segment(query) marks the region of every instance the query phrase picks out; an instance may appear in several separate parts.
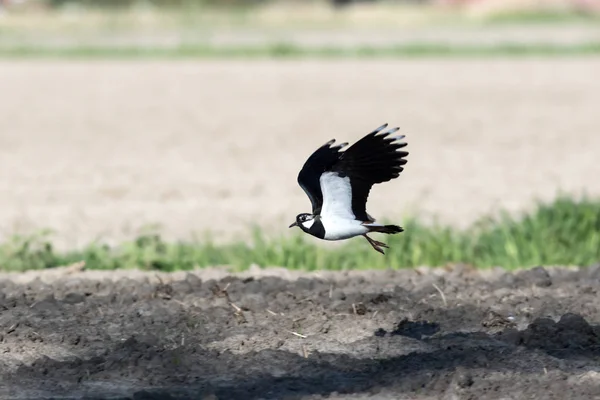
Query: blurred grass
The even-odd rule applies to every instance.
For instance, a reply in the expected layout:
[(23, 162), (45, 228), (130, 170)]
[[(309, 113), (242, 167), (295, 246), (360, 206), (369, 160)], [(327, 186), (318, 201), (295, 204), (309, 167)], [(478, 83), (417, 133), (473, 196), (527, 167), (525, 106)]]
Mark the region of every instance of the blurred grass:
[(457, 44), (419, 43), (378, 47), (366, 46), (348, 47), (305, 47), (288, 43), (277, 43), (260, 46), (231, 46), (185, 45), (170, 47), (96, 46), (52, 47), (29, 45), (0, 47), (0, 58), (85, 59), (183, 59), (191, 58), (208, 59), (214, 58), (227, 59), (269, 58), (273, 59), (336, 58), (381, 58), (468, 57), (530, 57), (534, 56), (555, 57), (596, 55), (600, 54), (600, 41), (574, 44), (518, 44), (514, 43), (481, 45)]
[[(233, 1), (226, 6), (215, 6), (222, 3), (200, 0), (180, 0), (173, 2), (132, 1), (128, 2), (110, 0), (104, 3), (89, 1), (50, 1), (63, 6), (55, 7), (14, 7), (0, 16), (0, 58), (142, 58), (302, 58), (431, 57), (562, 56), (596, 55), (600, 53), (600, 44), (594, 31), (600, 19), (599, 13), (585, 13), (569, 9), (500, 10), (488, 13), (466, 12), (457, 8), (401, 3), (385, 2), (335, 9), (324, 1), (299, 2), (279, 1), (258, 2), (252, 6)], [(362, 35), (375, 34), (387, 39), (374, 46), (360, 45)], [(563, 27), (580, 36), (576, 41), (562, 41)], [(514, 26), (519, 37), (503, 40), (497, 37)], [(313, 44), (302, 46), (293, 37), (309, 39)], [(442, 29), (449, 34), (449, 39), (434, 34)], [(334, 41), (331, 45), (317, 44), (320, 36), (324, 43)], [(485, 40), (486, 33), (492, 33), (493, 41)], [(117, 7), (100, 7), (96, 4), (111, 4)], [(356, 40), (354, 46), (347, 41)], [(339, 46), (334, 39), (339, 36)], [(116, 5), (129, 4), (126, 8)]]
[(485, 16), (482, 21), (489, 25), (505, 24), (509, 25), (516, 24), (525, 24), (529, 25), (536, 24), (584, 24), (589, 23), (593, 24), (598, 23), (600, 18), (598, 14), (580, 12), (573, 10), (552, 11), (552, 10), (521, 10), (517, 11), (504, 11), (490, 14)]
[(414, 267), (423, 265), (440, 266), (450, 263), (465, 263), (480, 267), (500, 266), (509, 269), (539, 265), (588, 265), (600, 262), (600, 201), (587, 199), (574, 200), (567, 197), (561, 197), (550, 203), (539, 203), (535, 210), (519, 218), (503, 213), (496, 217), (485, 217), (466, 230), (458, 230), (448, 226), (427, 226), (414, 219), (404, 221), (405, 232), (384, 238), (390, 246), (385, 257), (375, 252), (363, 238), (356, 238), (340, 243), (323, 242), (295, 230), (276, 238), (269, 238), (258, 228), (254, 229), (251, 240), (237, 240), (228, 244), (216, 244), (208, 238), (186, 242), (166, 242), (157, 234), (147, 234), (113, 248), (100, 243), (93, 243), (80, 250), (60, 252), (53, 248), (49, 231), (30, 236), (17, 236), (0, 245), (0, 269), (10, 271), (50, 268), (85, 261), (88, 268), (99, 269), (137, 268), (164, 271), (185, 270), (200, 267), (226, 265), (242, 270), (253, 264), (261, 266), (280, 266), (293, 269), (314, 270), (329, 270)]
[(542, 2), (528, 6), (484, 7), (473, 9), (458, 7), (448, 7), (425, 3), (379, 1), (340, 8), (333, 7), (328, 1), (230, 1), (165, 1), (160, 4), (155, 1), (133, 1), (115, 0), (112, 7), (99, 1), (74, 1), (70, 0), (59, 6), (45, 7), (31, 1), (31, 6), (11, 7), (0, 21), (0, 25), (21, 29), (44, 30), (48, 27), (53, 29), (102, 30), (102, 28), (129, 30), (168, 28), (229, 27), (271, 28), (276, 27), (315, 29), (349, 27), (355, 29), (368, 28), (420, 26), (438, 27), (442, 25), (448, 26), (510, 24), (547, 24), (595, 24), (600, 18), (600, 12), (584, 9), (576, 4), (558, 6)]

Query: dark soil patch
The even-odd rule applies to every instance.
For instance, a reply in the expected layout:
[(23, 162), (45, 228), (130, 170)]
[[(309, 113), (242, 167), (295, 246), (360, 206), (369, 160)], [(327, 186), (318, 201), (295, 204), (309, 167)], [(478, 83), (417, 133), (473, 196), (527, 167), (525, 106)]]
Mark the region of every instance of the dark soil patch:
[(568, 399), (600, 399), (600, 266), (577, 269), (550, 268), (512, 274), (497, 270), (481, 272), (461, 266), (449, 269), (309, 274), (285, 280), (277, 270), (210, 279), (214, 271), (167, 275), (85, 272), (23, 280), (5, 276), (0, 279), (0, 398), (12, 398), (219, 399), (296, 399), (343, 398), (414, 399), (564, 399), (568, 390)]

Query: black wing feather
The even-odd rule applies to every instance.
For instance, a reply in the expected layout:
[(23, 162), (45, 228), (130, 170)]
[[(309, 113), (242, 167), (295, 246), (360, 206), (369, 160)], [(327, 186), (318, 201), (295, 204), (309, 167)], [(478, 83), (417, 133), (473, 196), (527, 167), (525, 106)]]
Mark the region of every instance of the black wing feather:
[(409, 153), (405, 151), (398, 151), (408, 143), (398, 141), (401, 137), (390, 136), (399, 129), (395, 128), (383, 133), (380, 132), (388, 126), (385, 124), (361, 139), (343, 152), (338, 162), (332, 167), (332, 171), (336, 171), (340, 176), (350, 176), (352, 191), (352, 207), (356, 220), (373, 222), (375, 220), (366, 213), (366, 204), (372, 185), (388, 181), (399, 176), (407, 162), (405, 158)]
[(309, 198), (312, 204), (312, 211), (314, 216), (320, 213), (323, 203), (323, 197), (320, 182), (320, 177), (322, 173), (331, 170), (334, 165), (339, 161), (342, 154), (340, 150), (348, 144), (344, 143), (334, 146), (335, 140), (334, 138), (318, 149), (308, 158), (300, 172), (297, 179), (299, 184)]

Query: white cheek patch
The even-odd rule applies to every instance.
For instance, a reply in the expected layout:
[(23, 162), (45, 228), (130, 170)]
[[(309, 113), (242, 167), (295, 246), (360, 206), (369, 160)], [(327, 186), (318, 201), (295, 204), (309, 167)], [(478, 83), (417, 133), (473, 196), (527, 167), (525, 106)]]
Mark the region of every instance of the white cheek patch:
[(311, 220), (305, 221), (301, 223), (306, 229), (310, 229), (316, 220), (312, 219)]

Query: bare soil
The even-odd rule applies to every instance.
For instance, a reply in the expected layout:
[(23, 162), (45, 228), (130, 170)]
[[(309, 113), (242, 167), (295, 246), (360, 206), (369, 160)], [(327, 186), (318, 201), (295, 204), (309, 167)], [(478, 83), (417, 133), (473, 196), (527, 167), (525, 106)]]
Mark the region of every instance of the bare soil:
[(386, 121), (408, 136), (409, 159), (405, 172), (398, 180), (372, 189), (368, 210), (373, 217), (396, 219), (411, 214), (437, 216), (445, 223), (463, 227), (482, 215), (502, 208), (513, 212), (529, 208), (535, 199), (553, 199), (560, 189), (566, 193), (600, 195), (600, 165), (597, 161), (600, 93), (600, 58), (554, 59), (295, 61), (0, 61), (0, 241), (12, 234), (51, 228), (57, 232), (56, 243), (70, 247), (83, 245), (99, 237), (117, 242), (135, 235), (145, 225), (158, 223), (166, 237), (187, 238), (191, 233), (209, 231), (223, 239), (248, 232), (249, 224), (257, 224), (276, 234), (285, 233), (297, 213), (309, 211), (309, 201), (296, 183), (296, 175), (311, 151), (332, 138), (353, 142)]
[(600, 399), (600, 265), (583, 268), (541, 268), (513, 273), (496, 270), (477, 271), (461, 265), (447, 268), (388, 271), (298, 273), (276, 269), (252, 270), (242, 274), (230, 274), (223, 269), (200, 270), (191, 273), (155, 274), (132, 271), (107, 272), (66, 269), (1, 276), (0, 281), (0, 397), (15, 399), (73, 398), (158, 399), (496, 399), (566, 399)]

